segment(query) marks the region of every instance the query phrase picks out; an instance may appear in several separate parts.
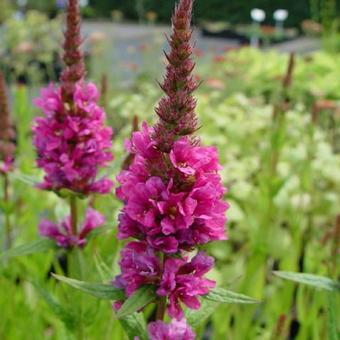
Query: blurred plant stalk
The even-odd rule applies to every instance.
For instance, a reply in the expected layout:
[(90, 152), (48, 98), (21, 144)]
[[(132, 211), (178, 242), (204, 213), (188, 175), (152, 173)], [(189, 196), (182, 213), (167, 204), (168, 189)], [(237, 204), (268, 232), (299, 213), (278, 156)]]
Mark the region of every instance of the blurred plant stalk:
[(10, 112), (6, 88), (5, 80), (2, 72), (0, 70), (0, 163), (0, 173), (3, 178), (3, 209), (5, 224), (5, 251), (11, 247), (12, 239), (12, 229), (10, 217), (11, 212), (10, 205), (10, 183), (8, 174), (12, 170), (14, 157), (15, 145), (15, 133)]
[[(293, 75), (295, 63), (295, 55), (291, 53), (288, 63), (286, 71), (282, 79), (281, 86), (273, 96), (272, 101), (273, 105), (272, 114), (272, 128), (267, 137), (269, 140), (269, 147), (262, 161), (265, 165), (266, 169), (264, 177), (259, 179), (259, 185), (263, 194), (259, 199), (261, 202), (261, 211), (259, 211), (259, 220), (255, 223), (257, 224), (256, 231), (252, 240), (252, 248), (249, 255), (246, 271), (242, 285), (242, 290), (245, 294), (249, 294), (260, 300), (263, 298), (264, 290), (268, 276), (272, 269), (272, 265), (275, 261), (271, 254), (270, 248), (272, 240), (277, 232), (277, 225), (275, 222), (277, 214), (277, 209), (274, 203), (274, 199), (280, 187), (280, 181), (277, 170), (277, 166), (280, 160), (282, 149), (285, 144), (287, 126), (286, 125), (285, 112), (288, 110), (290, 101), (289, 96), (289, 92), (293, 79)], [(250, 308), (245, 311), (242, 309), (242, 321), (238, 321), (234, 335), (236, 339), (244, 339), (248, 337), (256, 312), (255, 308)], [(279, 327), (282, 333), (289, 321), (289, 318), (281, 319)], [(288, 304), (291, 297), (289, 289), (281, 294), (285, 294)], [(273, 330), (274, 334), (278, 330)]]
[[(6, 250), (10, 249), (12, 242), (12, 230), (9, 211), (8, 213), (7, 209), (6, 208), (4, 213), (5, 225), (6, 236), (5, 245), (5, 250)], [(4, 200), (4, 206), (7, 208), (10, 202), (9, 191), (9, 179), (7, 174), (3, 174), (3, 184)]]

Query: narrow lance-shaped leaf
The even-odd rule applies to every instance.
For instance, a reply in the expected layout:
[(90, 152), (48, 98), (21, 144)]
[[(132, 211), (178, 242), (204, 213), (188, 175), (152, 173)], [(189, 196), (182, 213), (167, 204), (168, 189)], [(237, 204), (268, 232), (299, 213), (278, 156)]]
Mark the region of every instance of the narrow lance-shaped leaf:
[(59, 319), (65, 324), (68, 329), (74, 329), (75, 325), (77, 324), (76, 319), (76, 317), (66, 308), (65, 308), (58, 302), (55, 299), (50, 293), (39, 284), (35, 282), (33, 282), (33, 284), (47, 304)]
[(213, 313), (219, 305), (219, 302), (209, 300), (205, 299), (202, 299), (201, 304), (201, 306), (199, 310), (195, 310), (189, 309), (185, 313), (188, 324), (194, 328), (198, 327), (206, 321)]
[(55, 244), (52, 240), (46, 239), (42, 239), (27, 243), (22, 245), (11, 249), (1, 254), (0, 255), (0, 259), (4, 258), (8, 258), (22, 256), (31, 255), (31, 254), (44, 252), (49, 250), (55, 248)]
[(119, 319), (138, 311), (150, 303), (155, 300), (156, 296), (155, 287), (154, 287), (150, 285), (147, 285), (140, 288), (126, 300), (120, 309), (117, 313), (117, 316)]
[(209, 294), (204, 296), (204, 299), (217, 302), (233, 304), (252, 304), (259, 303), (258, 301), (245, 295), (236, 293), (222, 288), (216, 288), (211, 290)]
[(130, 315), (129, 315), (124, 318), (120, 319), (121, 325), (122, 323), (123, 328), (129, 339), (129, 340), (133, 340), (137, 337), (141, 340), (148, 340), (148, 337), (146, 327), (146, 323), (143, 314), (136, 312)]
[(100, 299), (115, 300), (123, 300), (125, 297), (123, 290), (117, 288), (112, 285), (108, 284), (97, 283), (93, 283), (81, 281), (54, 274), (52, 274), (56, 279), (69, 285), (76, 289)]
[(17, 171), (10, 173), (10, 177), (14, 179), (14, 180), (18, 180), (33, 187), (35, 187), (40, 181), (38, 177), (33, 176), (21, 173), (22, 172)]
[(312, 274), (301, 273), (291, 272), (277, 271), (272, 272), (277, 276), (284, 279), (312, 286), (314, 287), (331, 291), (340, 291), (340, 284), (334, 280), (333, 280), (329, 278)]
[(259, 302), (247, 296), (240, 294), (221, 288), (214, 288), (209, 294), (202, 297), (201, 302), (201, 306), (199, 310), (192, 310), (190, 309), (186, 311), (186, 318), (189, 324), (194, 328), (196, 328), (206, 321), (221, 303), (236, 304), (255, 304)]
[(328, 311), (327, 315), (328, 325), (328, 339), (331, 340), (339, 340), (339, 336), (337, 335), (340, 335), (338, 327), (339, 327), (339, 320), (337, 321), (338, 317), (337, 316), (337, 310), (338, 312), (337, 305), (337, 299), (334, 298), (334, 293), (326, 293), (328, 294), (327, 298), (328, 298)]

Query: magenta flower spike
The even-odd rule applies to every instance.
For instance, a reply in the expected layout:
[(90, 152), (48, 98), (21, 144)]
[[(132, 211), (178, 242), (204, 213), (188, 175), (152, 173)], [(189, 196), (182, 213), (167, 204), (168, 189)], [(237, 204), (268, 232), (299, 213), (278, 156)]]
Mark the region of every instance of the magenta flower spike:
[[(201, 251), (197, 252), (199, 246), (214, 241), (227, 239), (225, 228), (227, 204), (224, 200), (225, 189), (219, 174), (220, 167), (216, 148), (203, 146), (195, 134), (198, 123), (195, 111), (196, 102), (192, 92), (198, 87), (192, 75), (194, 64), (191, 58), (192, 50), (190, 40), (192, 31), (190, 26), (193, 0), (181, 0), (174, 13), (172, 20), (173, 32), (169, 40), (171, 51), (166, 55), (169, 63), (164, 81), (161, 86), (166, 94), (155, 110), (160, 119), (154, 127), (149, 127), (144, 123), (141, 130), (133, 133), (131, 140), (126, 145), (132, 161), (128, 168), (122, 171), (117, 178), (120, 185), (116, 191), (117, 197), (123, 201), (124, 205), (119, 217), (118, 235), (119, 239), (136, 238), (122, 249), (120, 265), (121, 273), (113, 282), (115, 286), (124, 289), (127, 296), (131, 296), (137, 289), (144, 285), (154, 285), (158, 297), (156, 318), (163, 321), (165, 310), (173, 321), (169, 324), (158, 321), (149, 325), (150, 338), (171, 340), (184, 339), (194, 339), (194, 334), (184, 320), (183, 306), (193, 309), (200, 309), (200, 296), (207, 295), (216, 283), (204, 277), (214, 264), (214, 260)], [(114, 306), (115, 311), (121, 307), (123, 301), (117, 301)]]
[(85, 70), (83, 56), (80, 47), (82, 41), (80, 35), (80, 24), (79, 5), (77, 0), (69, 0), (67, 16), (63, 59), (66, 67), (62, 73), (59, 87), (51, 84), (46, 88), (41, 90), (40, 97), (34, 101), (35, 105), (43, 111), (44, 116), (36, 119), (33, 128), (33, 142), (36, 148), (38, 156), (37, 161), (37, 166), (45, 171), (44, 182), (40, 184), (40, 188), (57, 192), (65, 189), (84, 196), (94, 193), (104, 194), (111, 191), (113, 184), (107, 177), (97, 178), (100, 168), (106, 167), (113, 158), (110, 150), (112, 146), (112, 128), (105, 126), (105, 112), (98, 104), (99, 94), (95, 85), (84, 81)]
[(13, 169), (13, 165), (15, 148), (15, 132), (12, 121), (10, 113), (7, 95), (6, 88), (5, 80), (2, 72), (0, 70), (0, 173), (5, 174), (9, 172)]
[(85, 71), (84, 57), (81, 48), (82, 40), (80, 32), (81, 20), (78, 0), (69, 0), (67, 9), (63, 59), (65, 66), (60, 78), (59, 85), (50, 84), (47, 88), (42, 89), (39, 98), (35, 99), (34, 104), (43, 111), (44, 116), (36, 118), (33, 127), (33, 142), (37, 152), (37, 166), (43, 170), (45, 174), (43, 182), (39, 184), (39, 188), (56, 192), (60, 196), (69, 198), (70, 210), (70, 216), (59, 223), (42, 220), (39, 226), (41, 236), (54, 239), (57, 245), (64, 248), (84, 247), (88, 235), (92, 229), (96, 228), (104, 223), (104, 217), (94, 210), (88, 210), (83, 225), (78, 225), (78, 214), (77, 201), (79, 197), (84, 198), (92, 194), (106, 194), (112, 191), (113, 182), (105, 176), (99, 178), (99, 173), (102, 168), (107, 167), (113, 158), (111, 151), (112, 145), (112, 129), (105, 125), (106, 116), (103, 108), (99, 106), (99, 93), (95, 84), (84, 81)]

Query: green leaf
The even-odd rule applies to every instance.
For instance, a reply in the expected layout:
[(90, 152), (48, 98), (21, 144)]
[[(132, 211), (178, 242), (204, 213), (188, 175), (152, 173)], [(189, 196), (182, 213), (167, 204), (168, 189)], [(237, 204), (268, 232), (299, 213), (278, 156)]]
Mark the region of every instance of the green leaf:
[(0, 255), (0, 259), (4, 258), (8, 258), (22, 256), (29, 255), (42, 252), (45, 252), (51, 249), (55, 248), (55, 244), (56, 243), (51, 240), (47, 239), (41, 239), (28, 243), (24, 244), (15, 248), (13, 248), (1, 254)]
[(211, 290), (209, 294), (202, 297), (205, 299), (212, 301), (224, 303), (235, 304), (252, 304), (259, 303), (259, 302), (245, 295), (240, 294), (221, 288), (216, 288), (212, 290)]
[(123, 290), (117, 288), (110, 284), (94, 283), (86, 282), (73, 279), (58, 275), (53, 273), (52, 275), (58, 280), (67, 284), (74, 288), (100, 299), (117, 300), (123, 300), (125, 297)]
[(56, 194), (62, 198), (67, 199), (73, 197), (75, 197), (81, 199), (85, 198), (85, 195), (84, 195), (80, 193), (75, 192), (71, 190), (63, 188), (58, 191), (55, 191)]
[(120, 309), (117, 313), (117, 317), (120, 319), (125, 317), (141, 309), (150, 303), (155, 300), (156, 296), (155, 287), (150, 285), (145, 285), (140, 288), (132, 295), (126, 300)]
[(148, 337), (146, 327), (146, 323), (142, 313), (138, 313), (136, 312), (134, 313), (129, 315), (124, 318), (120, 319), (120, 321), (122, 325), (125, 332), (130, 340), (134, 340), (136, 336), (138, 336), (140, 340), (148, 340)]
[(35, 186), (40, 183), (40, 182), (39, 178), (21, 173), (17, 171), (10, 174), (10, 175), (13, 179), (18, 180), (22, 182), (31, 186)]
[(328, 339), (331, 340), (338, 340), (340, 339), (337, 327), (338, 327), (339, 321), (337, 321), (337, 301), (333, 293), (328, 293), (328, 316), (327, 314), (328, 322)]
[(99, 227), (98, 227), (94, 229), (88, 234), (87, 239), (88, 241), (106, 232), (111, 231), (112, 233), (113, 227), (109, 225), (104, 225)]
[(67, 328), (71, 330), (75, 328), (76, 324), (77, 324), (75, 316), (66, 308), (65, 308), (55, 300), (55, 299), (50, 293), (37, 283), (33, 281), (32, 285), (33, 284), (47, 304), (58, 318), (63, 322)]
[(340, 284), (334, 280), (331, 279), (326, 277), (311, 274), (291, 272), (277, 271), (272, 272), (277, 276), (284, 279), (312, 286), (316, 288), (318, 288), (330, 291), (340, 291)]
[(194, 329), (198, 327), (207, 320), (216, 309), (218, 307), (219, 303), (219, 302), (214, 301), (205, 299), (202, 299), (201, 304), (201, 306), (199, 310), (195, 310), (189, 309), (185, 312), (187, 321)]
[(216, 288), (211, 291), (208, 295), (202, 296), (201, 303), (201, 308), (198, 310), (187, 310), (185, 314), (188, 322), (193, 328), (196, 328), (206, 321), (216, 309), (220, 303), (239, 304), (254, 304), (259, 302), (247, 296), (240, 294), (221, 288)]
[(12, 202), (3, 200), (1, 201), (0, 202), (0, 210), (3, 211), (4, 215), (10, 215), (14, 212), (15, 212), (16, 207), (16, 203), (14, 202)]
[(98, 273), (100, 276), (101, 280), (109, 280), (111, 277), (112, 279), (112, 270), (103, 260), (99, 254), (95, 253), (94, 256), (94, 263)]

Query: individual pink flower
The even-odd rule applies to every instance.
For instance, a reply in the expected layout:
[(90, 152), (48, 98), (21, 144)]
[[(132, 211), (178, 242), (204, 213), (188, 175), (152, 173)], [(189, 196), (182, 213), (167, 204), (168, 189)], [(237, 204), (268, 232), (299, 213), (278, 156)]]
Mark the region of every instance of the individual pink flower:
[(219, 170), (223, 167), (219, 166), (217, 150), (215, 147), (211, 147), (193, 146), (191, 142), (186, 138), (182, 138), (174, 143), (173, 147), (170, 152), (170, 159), (174, 167), (182, 173), (186, 175), (195, 175), (199, 172), (214, 172)]
[(195, 340), (195, 335), (192, 329), (186, 322), (183, 318), (181, 321), (174, 320), (169, 324), (167, 324), (162, 321), (151, 322), (148, 326), (148, 331), (150, 340)]
[(105, 218), (97, 211), (91, 208), (89, 208), (86, 213), (86, 216), (79, 234), (75, 235), (72, 232), (71, 224), (69, 216), (58, 224), (45, 219), (42, 220), (39, 225), (39, 231), (41, 236), (49, 238), (55, 240), (58, 246), (63, 248), (84, 247), (87, 241), (86, 239), (90, 232), (96, 228), (102, 226), (105, 222)]
[(181, 303), (192, 309), (200, 309), (200, 303), (198, 296), (208, 294), (211, 288), (215, 288), (215, 282), (203, 277), (214, 265), (214, 259), (205, 255), (204, 252), (199, 252), (189, 263), (187, 259), (173, 258), (166, 259), (164, 266), (164, 270), (160, 284), (157, 293), (160, 296), (165, 296), (169, 298), (168, 308), (168, 312), (170, 316), (179, 320), (183, 318), (183, 311)]
[(121, 258), (120, 262), (121, 274), (117, 276), (114, 282), (114, 285), (119, 288), (123, 288), (125, 291), (127, 296), (129, 296), (134, 292), (142, 285), (149, 284), (153, 284), (159, 280), (160, 272), (160, 262), (153, 249), (148, 246), (147, 243), (135, 241), (127, 244), (123, 249), (121, 253)]

